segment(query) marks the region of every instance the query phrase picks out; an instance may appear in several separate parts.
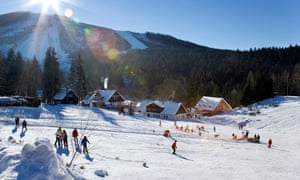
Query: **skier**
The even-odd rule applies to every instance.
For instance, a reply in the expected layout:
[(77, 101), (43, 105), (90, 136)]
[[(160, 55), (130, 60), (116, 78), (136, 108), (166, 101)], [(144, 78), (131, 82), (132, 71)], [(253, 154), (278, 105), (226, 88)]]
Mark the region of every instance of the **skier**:
[(62, 137), (64, 145), (64, 147), (66, 147), (67, 149), (68, 145), (68, 136), (66, 130), (63, 130)]
[(213, 131), (216, 132), (216, 128), (217, 127), (213, 126)]
[(78, 145), (78, 132), (76, 128), (75, 127), (72, 133), (72, 135), (74, 139), (75, 145)]
[(15, 125), (17, 129), (19, 126), (19, 117), (17, 115), (15, 118)]
[(173, 154), (176, 154), (177, 144), (176, 146), (177, 140), (175, 140), (172, 145), (173, 146), (171, 146), (173, 150)]
[(22, 132), (25, 128), (25, 131), (27, 131), (27, 121), (24, 119), (22, 123)]
[(269, 139), (268, 142), (268, 148), (271, 148), (272, 143), (272, 139)]
[(57, 142), (58, 144), (58, 146), (61, 147), (61, 139), (62, 135), (61, 137), (61, 131), (60, 130), (62, 129), (58, 128), (55, 134), (56, 136), (55, 147), (57, 147)]
[(260, 143), (260, 135), (258, 133), (257, 138), (257, 143)]
[(83, 145), (83, 153), (88, 153), (87, 144), (88, 143), (90, 143), (85, 135), (81, 142), (81, 145)]

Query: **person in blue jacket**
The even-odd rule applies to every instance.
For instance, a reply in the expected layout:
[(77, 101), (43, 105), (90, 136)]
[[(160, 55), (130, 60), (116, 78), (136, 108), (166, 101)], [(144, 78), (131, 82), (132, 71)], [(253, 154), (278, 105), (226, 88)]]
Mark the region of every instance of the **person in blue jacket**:
[(85, 135), (81, 142), (81, 144), (83, 147), (83, 153), (88, 153), (87, 144), (88, 143), (90, 143)]

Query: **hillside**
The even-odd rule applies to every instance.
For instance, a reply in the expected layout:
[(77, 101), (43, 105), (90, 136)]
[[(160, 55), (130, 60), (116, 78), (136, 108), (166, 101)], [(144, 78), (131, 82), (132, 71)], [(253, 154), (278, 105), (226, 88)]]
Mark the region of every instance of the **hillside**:
[(123, 53), (133, 49), (138, 49), (168, 47), (199, 47), (199, 46), (191, 43), (182, 41), (170, 36), (148, 33), (135, 33), (128, 31), (118, 31), (104, 27), (99, 27), (85, 23), (76, 21), (62, 16), (54, 15), (39, 14), (27, 12), (16, 12), (7, 14), (0, 15), (0, 50), (5, 53), (10, 48), (14, 48), (16, 52), (20, 51), (25, 59), (32, 59), (35, 55), (42, 65), (48, 47), (54, 47), (57, 53), (57, 56), (62, 65), (69, 62), (71, 54), (79, 50), (90, 51), (97, 57), (109, 55), (110, 51), (115, 50), (119, 53)]
[[(70, 87), (76, 83), (70, 81), (70, 66), (80, 58), (85, 77), (81, 77), (85, 83), (85, 88), (89, 92), (103, 88), (103, 79), (109, 78), (109, 89), (116, 89), (123, 93), (126, 97), (132, 100), (148, 99), (165, 101), (172, 100), (183, 103), (190, 108), (203, 96), (212, 96), (223, 97), (233, 106), (247, 105), (275, 95), (300, 95), (299, 77), (300, 73), (300, 49), (298, 45), (287, 47), (269, 47), (258, 49), (254, 48), (247, 51), (216, 49), (178, 39), (172, 36), (149, 32), (142, 33), (127, 31), (117, 31), (107, 27), (99, 27), (82, 22), (78, 22), (68, 18), (55, 15), (43, 15), (26, 12), (18, 12), (0, 15), (0, 62), (1, 66), (0, 77), (0, 87), (7, 87), (0, 89), (0, 95), (15, 95), (36, 96), (36, 91), (42, 89), (41, 85), (33, 87), (29, 85), (36, 76), (31, 74), (28, 66), (33, 66), (42, 78), (45, 67), (43, 67), (47, 48), (50, 46), (54, 47), (55, 57), (59, 63), (60, 71), (57, 86)], [(43, 79), (39, 78), (35, 84), (43, 84)], [(40, 68), (36, 63), (26, 64), (35, 60), (39, 62)], [(15, 59), (17, 64), (9, 62)], [(79, 93), (83, 89), (75, 89)]]
[[(300, 144), (298, 136), (300, 131), (299, 114), (300, 101), (299, 97), (284, 97), (281, 96), (254, 104), (253, 108), (259, 109), (260, 113), (255, 116), (248, 115), (248, 109), (238, 109), (230, 113), (209, 118), (205, 118), (195, 121), (183, 121), (177, 122), (177, 126), (188, 126), (195, 129), (197, 125), (205, 128), (200, 137), (197, 132), (183, 132), (175, 129), (173, 122), (163, 120), (160, 128), (158, 119), (147, 118), (138, 114), (132, 117), (120, 115), (116, 112), (101, 109), (59, 105), (55, 106), (43, 105), (37, 108), (15, 107), (0, 107), (0, 162), (0, 179), (38, 179), (47, 177), (51, 179), (98, 179), (102, 177), (109, 179), (187, 179), (244, 179), (288, 179), (295, 180), (300, 176), (300, 172), (297, 168), (300, 164), (298, 150)], [(73, 150), (70, 135), (73, 127), (78, 127), (80, 135), (86, 135), (90, 141), (89, 148), (89, 155), (78, 154), (69, 168), (65, 165), (71, 161)], [(59, 126), (68, 131), (70, 144), (68, 149), (56, 149), (53, 144), (55, 139), (55, 131)], [(261, 144), (251, 143), (242, 140), (231, 140), (231, 134), (235, 133), (238, 137), (242, 137), (242, 131), (237, 128), (237, 123), (244, 123), (244, 130), (248, 130), (250, 137), (258, 133), (261, 137)], [(17, 115), (28, 121), (28, 129), (25, 133), (21, 133), (21, 128), (15, 129), (14, 124), (14, 118)], [(177, 156), (171, 154), (170, 146), (174, 139), (178, 140)], [(171, 130), (171, 138), (162, 137), (163, 131), (167, 129)], [(266, 142), (271, 137), (273, 141), (272, 149), (267, 148)], [(214, 138), (214, 134), (219, 134), (219, 138)], [(217, 127), (214, 133), (212, 126)], [(275, 104), (280, 106), (271, 106)]]

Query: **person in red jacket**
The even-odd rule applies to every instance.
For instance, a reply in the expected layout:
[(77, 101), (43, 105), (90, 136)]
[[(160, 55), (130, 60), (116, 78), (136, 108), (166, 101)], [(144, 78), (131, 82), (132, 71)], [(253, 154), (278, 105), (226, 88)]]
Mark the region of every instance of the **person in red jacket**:
[(78, 145), (78, 132), (76, 128), (75, 127), (72, 133), (72, 137), (74, 138), (75, 145)]
[(173, 154), (176, 154), (177, 144), (176, 146), (177, 140), (175, 140), (172, 145), (173, 146), (171, 146), (173, 150)]
[(268, 142), (268, 148), (271, 148), (272, 143), (272, 139), (269, 139)]

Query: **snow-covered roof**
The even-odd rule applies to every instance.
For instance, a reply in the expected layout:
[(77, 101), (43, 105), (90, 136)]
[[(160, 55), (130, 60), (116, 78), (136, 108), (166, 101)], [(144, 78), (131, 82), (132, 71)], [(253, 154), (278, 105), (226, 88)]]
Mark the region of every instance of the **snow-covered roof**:
[(164, 103), (160, 101), (156, 100), (155, 101), (151, 101), (146, 104), (145, 107), (151, 104), (155, 104), (160, 107), (163, 108), (164, 108)]
[(93, 101), (97, 102), (96, 98), (95, 97), (97, 93), (97, 92), (101, 95), (102, 99), (102, 100), (105, 104), (109, 104), (110, 103), (109, 101), (114, 94), (117, 93), (119, 94), (121, 98), (125, 101), (125, 98), (119, 93), (115, 90), (98, 90), (94, 92), (91, 95), (87, 95), (83, 100), (82, 102), (85, 104), (88, 104)]
[(182, 103), (171, 102), (169, 101), (167, 102), (163, 102), (164, 108), (164, 109), (161, 113), (161, 114), (172, 115), (176, 115), (181, 106), (185, 109), (183, 105), (182, 104)]
[(74, 92), (75, 95), (75, 93), (72, 89), (62, 88), (55, 94), (54, 99), (57, 100), (62, 100), (66, 97), (67, 93), (71, 92), (70, 91)]
[(114, 94), (117, 93), (118, 93), (123, 100), (125, 100), (125, 98), (119, 93), (115, 90), (100, 90), (100, 93), (103, 98), (103, 100), (105, 104), (109, 103), (109, 101)]
[(224, 100), (226, 102), (224, 99), (224, 98), (217, 97), (213, 97), (203, 96), (200, 100), (196, 105), (195, 108), (199, 109), (200, 110), (208, 110), (213, 111), (217, 106), (220, 102)]
[(186, 110), (182, 103), (170, 102), (172, 101), (162, 102), (157, 100), (153, 101), (149, 100), (145, 100), (141, 102), (140, 102), (137, 108), (141, 111), (146, 111), (146, 107), (151, 104), (155, 104), (160, 107), (164, 109), (163, 110), (160, 114), (171, 115), (176, 115), (181, 106)]
[(16, 99), (12, 97), (3, 96), (1, 97), (0, 98), (0, 102), (17, 102), (17, 99)]
[(100, 90), (100, 93), (103, 98), (103, 100), (105, 103), (109, 103), (109, 100), (113, 95), (116, 91), (117, 90)]
[(95, 99), (96, 93), (95, 91), (92, 95), (89, 95), (85, 96), (83, 100), (81, 101), (85, 104), (90, 104), (92, 102), (97, 102), (97, 100), (95, 100), (96, 98)]

